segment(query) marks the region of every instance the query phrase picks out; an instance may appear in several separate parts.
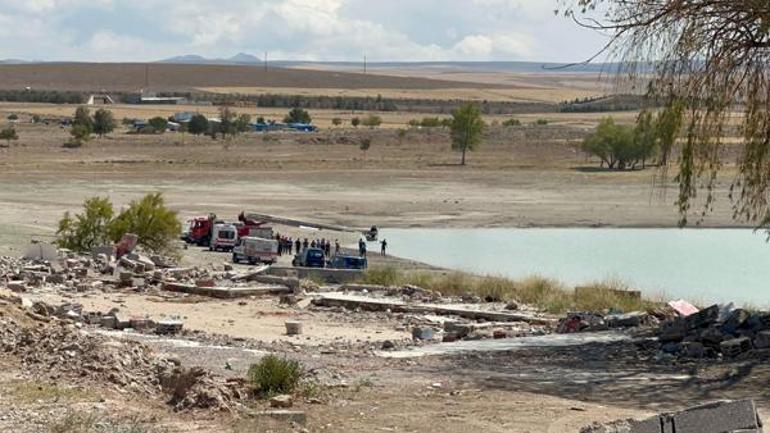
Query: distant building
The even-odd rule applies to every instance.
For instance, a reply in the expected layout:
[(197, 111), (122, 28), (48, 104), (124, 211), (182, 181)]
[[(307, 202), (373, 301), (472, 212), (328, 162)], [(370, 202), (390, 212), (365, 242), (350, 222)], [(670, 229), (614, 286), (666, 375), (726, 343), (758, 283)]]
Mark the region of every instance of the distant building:
[(162, 97), (146, 94), (131, 94), (133, 95), (128, 95), (125, 99), (127, 103), (132, 104), (164, 105), (176, 105), (183, 104), (187, 102), (187, 98), (181, 97)]
[(111, 105), (115, 103), (111, 96), (107, 94), (91, 94), (87, 102), (87, 105)]

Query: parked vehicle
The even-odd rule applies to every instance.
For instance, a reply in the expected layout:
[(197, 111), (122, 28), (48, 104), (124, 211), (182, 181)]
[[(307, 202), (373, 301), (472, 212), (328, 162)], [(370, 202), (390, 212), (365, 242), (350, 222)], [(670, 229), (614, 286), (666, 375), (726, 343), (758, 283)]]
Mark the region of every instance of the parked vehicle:
[(274, 235), (272, 227), (266, 227), (267, 221), (260, 221), (252, 219), (246, 216), (244, 212), (241, 212), (238, 217), (239, 222), (238, 229), (239, 237), (257, 237), (267, 239), (272, 239)]
[(324, 251), (318, 248), (307, 248), (295, 256), (291, 264), (296, 267), (325, 268), (325, 256)]
[(209, 248), (212, 251), (232, 251), (236, 244), (238, 239), (238, 231), (234, 224), (215, 224), (212, 233), (211, 242)]
[(218, 221), (215, 214), (210, 214), (206, 216), (197, 217), (189, 221), (188, 228), (185, 237), (182, 239), (191, 244), (196, 244), (200, 246), (209, 246), (212, 236), (212, 231), (215, 224), (223, 223), (223, 221)]
[(242, 261), (246, 261), (251, 264), (261, 263), (270, 264), (277, 262), (278, 252), (278, 243), (276, 240), (253, 237), (245, 237), (239, 239), (237, 244), (233, 250), (232, 260), (234, 264)]
[(364, 257), (355, 256), (335, 255), (329, 262), (327, 267), (335, 269), (362, 270), (368, 268), (368, 260)]
[(367, 231), (363, 233), (365, 236), (367, 241), (372, 242), (377, 240), (379, 232), (377, 227), (376, 226), (372, 226), (369, 231)]

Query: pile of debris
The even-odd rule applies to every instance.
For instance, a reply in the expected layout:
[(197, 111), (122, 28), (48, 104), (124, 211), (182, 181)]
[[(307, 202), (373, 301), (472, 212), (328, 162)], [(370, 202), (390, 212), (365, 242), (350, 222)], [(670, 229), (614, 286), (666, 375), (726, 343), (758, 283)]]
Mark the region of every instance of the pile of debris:
[(720, 356), (733, 358), (753, 349), (770, 349), (770, 312), (750, 312), (744, 309), (736, 308), (731, 304), (721, 306), (715, 305), (688, 315), (682, 315), (662, 323), (657, 332), (658, 339), (661, 344), (661, 351), (666, 355), (690, 358), (715, 357)]
[(654, 327), (658, 326), (661, 320), (665, 320), (671, 317), (673, 313), (660, 310), (661, 311), (645, 312), (638, 311), (626, 313), (621, 313), (611, 312), (607, 314), (601, 314), (593, 312), (572, 312), (560, 320), (556, 328), (557, 333), (597, 332), (613, 329), (619, 329), (645, 327)]
[[(23, 371), (36, 377), (46, 377), (52, 380), (66, 379), (88, 383), (95, 381), (111, 384), (122, 390), (157, 397), (167, 394), (172, 394), (171, 404), (178, 409), (201, 408), (223, 410), (232, 410), (247, 393), (244, 383), (238, 380), (226, 380), (197, 369), (193, 375), (184, 369), (176, 358), (156, 355), (146, 346), (138, 342), (123, 340), (114, 340), (98, 335), (86, 333), (69, 321), (49, 319), (30, 326), (13, 317), (30, 317), (20, 310), (19, 314), (2, 314), (0, 321), (0, 350), (19, 358)], [(18, 308), (7, 304), (4, 308)]]

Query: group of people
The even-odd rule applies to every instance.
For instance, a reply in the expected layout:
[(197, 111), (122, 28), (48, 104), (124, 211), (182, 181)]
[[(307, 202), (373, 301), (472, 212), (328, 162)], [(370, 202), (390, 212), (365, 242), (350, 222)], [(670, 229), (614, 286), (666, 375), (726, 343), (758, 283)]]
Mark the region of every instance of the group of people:
[(332, 248), (335, 255), (340, 253), (340, 244), (338, 239), (333, 242), (324, 238), (310, 240), (307, 238), (301, 239), (296, 237), (296, 239), (278, 234), (276, 234), (275, 238), (278, 243), (278, 255), (289, 254), (299, 254), (303, 251), (309, 248), (317, 248), (323, 250), (326, 257), (332, 257)]
[[(338, 238), (333, 241), (323, 238), (310, 240), (307, 238), (302, 239), (289, 237), (276, 234), (275, 239), (278, 244), (278, 255), (289, 254), (299, 254), (303, 251), (309, 248), (317, 248), (323, 250), (326, 257), (332, 257), (332, 250), (335, 255), (339, 255), (341, 247)], [(367, 243), (362, 237), (358, 243), (359, 254), (362, 258), (367, 256)], [(381, 247), (381, 255), (386, 256), (387, 240), (384, 239), (380, 241)]]
[[(359, 253), (360, 257), (367, 257), (367, 244), (364, 238), (360, 238), (358, 243)], [(387, 246), (388, 244), (386, 239), (380, 240), (381, 247), (381, 255), (384, 256), (386, 255)]]

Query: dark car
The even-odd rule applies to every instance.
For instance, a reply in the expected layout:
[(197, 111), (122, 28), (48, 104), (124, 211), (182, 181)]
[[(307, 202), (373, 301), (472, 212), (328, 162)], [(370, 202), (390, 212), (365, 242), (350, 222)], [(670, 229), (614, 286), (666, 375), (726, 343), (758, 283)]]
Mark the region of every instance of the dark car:
[(337, 255), (333, 257), (329, 263), (328, 267), (335, 269), (361, 270), (366, 269), (368, 265), (368, 261), (365, 257)]
[(324, 251), (318, 248), (308, 248), (295, 256), (292, 262), (293, 266), (300, 267), (321, 268), (325, 268), (325, 256)]

